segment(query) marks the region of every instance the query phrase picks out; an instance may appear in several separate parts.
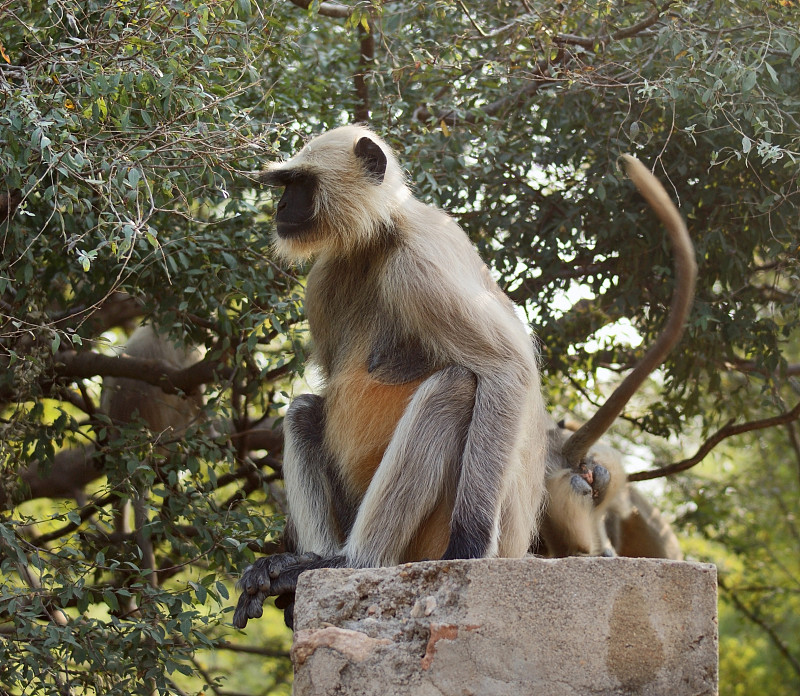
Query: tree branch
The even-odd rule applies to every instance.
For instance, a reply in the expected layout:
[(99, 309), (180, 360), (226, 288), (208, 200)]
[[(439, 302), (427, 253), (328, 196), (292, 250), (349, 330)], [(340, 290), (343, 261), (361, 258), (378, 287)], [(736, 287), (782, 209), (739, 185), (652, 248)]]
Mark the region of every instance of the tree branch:
[(736, 425), (730, 421), (702, 444), (695, 455), (687, 459), (652, 470), (636, 472), (628, 476), (628, 481), (643, 481), (668, 476), (685, 471), (701, 462), (719, 443), (728, 438), (740, 434), (787, 424), (800, 418), (800, 402), (795, 407), (788, 411), (773, 417), (749, 422)]
[(141, 301), (124, 292), (117, 291), (112, 293), (99, 302), (88, 306), (73, 307), (65, 312), (53, 315), (52, 325), (61, 330), (68, 328), (76, 328), (82, 324), (88, 335), (98, 335), (115, 326), (123, 326), (144, 314), (144, 307)]
[(590, 49), (599, 44), (605, 44), (634, 36), (651, 27), (666, 13), (670, 6), (674, 4), (674, 0), (670, 0), (662, 5), (661, 8), (656, 8), (649, 16), (637, 23), (613, 33), (608, 33), (601, 36), (591, 37), (585, 37), (568, 34), (558, 34), (555, 38), (556, 43), (581, 46), (581, 47)]
[(273, 658), (289, 658), (289, 652), (278, 648), (264, 648), (242, 645), (237, 645), (227, 641), (214, 646), (218, 650), (224, 650)]
[[(333, 2), (326, 1), (320, 3), (317, 9), (319, 15), (340, 19), (347, 19), (352, 13), (352, 8)], [(295, 5), (306, 10), (310, 7), (312, 0), (289, 0)]]
[[(6, 508), (10, 505), (40, 498), (79, 498), (87, 485), (104, 475), (103, 469), (97, 460), (99, 454), (93, 445), (71, 447), (58, 452), (48, 466), (43, 466), (41, 462), (34, 461), (18, 473), (26, 490), (16, 495), (12, 502), (0, 495), (0, 507)], [(283, 448), (283, 430), (270, 418), (262, 421), (246, 431), (229, 433), (228, 437), (234, 442), (245, 439), (245, 451), (264, 450), (277, 455)], [(243, 468), (219, 477), (217, 483), (218, 488), (249, 475), (249, 471)], [(256, 469), (268, 466), (275, 471), (281, 471), (281, 462), (272, 456), (266, 456), (258, 460)]]
[(120, 498), (117, 493), (113, 492), (94, 500), (78, 510), (79, 522), (70, 522), (63, 526), (50, 532), (37, 537), (34, 537), (28, 541), (34, 546), (41, 547), (74, 531), (80, 527), (84, 522), (95, 514), (101, 508), (111, 504)]
[(39, 462), (33, 462), (19, 473), (21, 479), (28, 489), (23, 498), (25, 500), (40, 498), (75, 498), (81, 494), (85, 486), (103, 475), (102, 469), (94, 460), (96, 453), (94, 446), (79, 446), (63, 450), (57, 453), (45, 472)]
[(0, 221), (10, 220), (22, 200), (22, 192), (18, 189), (12, 189), (7, 191), (0, 193)]
[(369, 91), (366, 79), (368, 67), (373, 61), (375, 56), (375, 43), (373, 29), (373, 24), (370, 19), (368, 28), (359, 22), (359, 33), (361, 37), (358, 67), (353, 79), (356, 93), (358, 99), (354, 113), (354, 119), (356, 123), (368, 123), (370, 116), (370, 104)]
[[(477, 123), (484, 117), (492, 117), (505, 110), (521, 103), (534, 94), (545, 85), (555, 83), (558, 79), (549, 74), (552, 67), (563, 64), (568, 54), (565, 50), (564, 46), (575, 45), (592, 49), (598, 44), (602, 45), (634, 36), (649, 28), (659, 21), (670, 6), (674, 4), (674, 0), (669, 0), (643, 20), (616, 32), (594, 37), (584, 37), (567, 34), (558, 34), (553, 41), (559, 46), (556, 56), (551, 59), (543, 59), (537, 62), (529, 78), (530, 82), (521, 89), (481, 108), (479, 112), (467, 114), (460, 118), (452, 109), (433, 115), (425, 107), (415, 110), (415, 118), (424, 121), (434, 118), (437, 122), (444, 121), (450, 125), (460, 121), (471, 124)], [(473, 19), (467, 12), (467, 17), (479, 33), (488, 37), (494, 32), (485, 32), (475, 24)]]
[(776, 648), (789, 663), (797, 675), (800, 676), (800, 661), (792, 655), (788, 648), (774, 629), (767, 624), (765, 620), (756, 615), (756, 613), (745, 606), (732, 589), (730, 588), (722, 577), (718, 577), (718, 585), (723, 591), (725, 595), (745, 617), (764, 631)]
[[(725, 364), (727, 368), (741, 372), (748, 373), (759, 373), (766, 376), (773, 374), (755, 361), (738, 360), (731, 362)], [(787, 364), (784, 374), (786, 376), (795, 376), (800, 375), (800, 364)]]
[(188, 394), (216, 378), (230, 379), (234, 372), (233, 368), (227, 366), (216, 360), (203, 360), (184, 368), (175, 368), (160, 360), (136, 358), (127, 355), (109, 356), (89, 351), (82, 352), (66, 351), (57, 354), (55, 358), (55, 373), (59, 378), (82, 379), (99, 376), (106, 377), (118, 377), (136, 380), (159, 387), (166, 393), (173, 394), (180, 392)]

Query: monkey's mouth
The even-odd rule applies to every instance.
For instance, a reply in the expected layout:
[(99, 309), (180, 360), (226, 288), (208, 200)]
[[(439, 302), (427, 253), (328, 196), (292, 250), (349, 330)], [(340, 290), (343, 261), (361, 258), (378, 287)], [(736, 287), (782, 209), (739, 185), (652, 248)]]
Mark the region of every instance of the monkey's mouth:
[(276, 229), (278, 237), (285, 239), (296, 239), (307, 235), (312, 230), (311, 220), (308, 221), (294, 222), (281, 221), (283, 222), (276, 222)]

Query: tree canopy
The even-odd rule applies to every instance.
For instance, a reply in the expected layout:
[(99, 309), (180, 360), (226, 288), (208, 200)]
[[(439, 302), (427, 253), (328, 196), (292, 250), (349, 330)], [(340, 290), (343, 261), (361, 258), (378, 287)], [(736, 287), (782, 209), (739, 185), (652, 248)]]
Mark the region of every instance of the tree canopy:
[[(546, 389), (553, 413), (589, 417), (657, 335), (669, 307), (673, 276), (668, 242), (655, 217), (618, 168), (618, 155), (633, 152), (661, 178), (689, 224), (700, 270), (695, 303), (682, 342), (624, 413), (611, 439), (636, 462), (628, 466), (634, 480), (663, 477), (688, 555), (719, 564), (722, 596), (722, 693), (796, 693), (800, 680), (798, 633), (800, 445), (798, 438), (798, 175), (800, 171), (800, 4), (793, 0), (590, 2), (350, 2), (223, 0), (0, 0), (0, 468), (0, 693), (286, 693), (287, 636), (269, 621), (245, 636), (230, 629), (231, 582), (255, 554), (277, 549), (282, 520), (280, 415), (292, 394), (299, 392), (308, 345), (302, 305), (304, 267), (282, 267), (270, 252), (273, 195), (255, 185), (253, 171), (296, 150), (306, 137), (342, 123), (366, 121), (394, 147), (418, 198), (449, 210), (470, 235), (501, 285), (522, 309), (541, 343)], [(112, 422), (101, 403), (102, 379), (137, 378), (170, 397), (203, 395), (203, 407), (183, 432), (153, 431), (135, 413), (128, 423)], [(203, 360), (189, 368), (150, 358), (117, 358), (118, 349), (141, 321), (157, 326), (175, 344), (202, 348)]]

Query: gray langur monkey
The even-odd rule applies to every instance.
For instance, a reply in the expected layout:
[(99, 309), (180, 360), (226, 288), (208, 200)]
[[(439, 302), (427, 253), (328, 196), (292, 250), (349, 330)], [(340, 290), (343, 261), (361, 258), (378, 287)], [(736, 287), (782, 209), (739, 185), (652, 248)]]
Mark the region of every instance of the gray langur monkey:
[(683, 557), (679, 542), (670, 524), (644, 495), (629, 483), (610, 505), (605, 517), (605, 524), (608, 540), (616, 555), (634, 557), (662, 558), (682, 561)]
[[(159, 441), (173, 440), (182, 436), (189, 425), (199, 417), (203, 404), (202, 394), (198, 392), (187, 395), (165, 393), (160, 387), (134, 379), (115, 377), (110, 377), (103, 380), (100, 409), (111, 421), (110, 438), (117, 436), (119, 427), (133, 422), (138, 418)], [(159, 333), (151, 325), (147, 324), (135, 328), (122, 350), (123, 356), (162, 361), (175, 368), (184, 368), (202, 359), (202, 351), (197, 348), (176, 346), (169, 338)], [(115, 510), (115, 521), (116, 531), (121, 534), (133, 533), (130, 522), (132, 508), (137, 541), (142, 553), (145, 566), (152, 570), (148, 580), (155, 586), (157, 582), (155, 557), (151, 539), (142, 531), (148, 521), (146, 500), (149, 494), (147, 487), (139, 486), (130, 501), (121, 499)]]
[[(198, 415), (202, 406), (202, 397), (198, 392), (190, 395), (168, 394), (157, 386), (133, 379), (116, 377), (104, 378), (100, 409), (110, 420), (113, 425), (127, 424), (138, 416), (154, 434), (161, 434), (173, 437), (180, 436), (186, 428)], [(166, 337), (160, 334), (148, 323), (135, 328), (122, 350), (122, 355), (144, 359), (159, 360), (175, 368), (184, 368), (200, 360), (203, 354), (197, 348), (177, 346)]]
[[(568, 489), (568, 482), (575, 474), (569, 467), (549, 470), (548, 483), (549, 499), (562, 503), (558, 509), (550, 509), (547, 505), (539, 536), (532, 548), (533, 553), (545, 556), (592, 555), (682, 559), (682, 554), (678, 540), (669, 524), (643, 494), (628, 482), (619, 451), (603, 443), (597, 443), (590, 450), (584, 462), (591, 462), (594, 469), (599, 466), (607, 471), (610, 482), (603, 494), (594, 498), (579, 481)], [(554, 434), (563, 444), (578, 428), (577, 423), (560, 421), (558, 435)], [(565, 495), (571, 491), (579, 495)]]
[(276, 250), (284, 259), (315, 259), (307, 280), (305, 305), (317, 363), (325, 380), (323, 394), (295, 397), (285, 416), (284, 477), (288, 508), (285, 553), (259, 559), (243, 572), (233, 624), (241, 628), (261, 614), (264, 598), (275, 595), (291, 626), (295, 583), (304, 570), (325, 567), (370, 567), (418, 560), (524, 556), (537, 535), (545, 496), (545, 481), (560, 476), (563, 464), (576, 472), (560, 495), (601, 500), (611, 481), (600, 465), (584, 472), (584, 451), (575, 463), (563, 456), (542, 396), (537, 349), (511, 303), (494, 281), (462, 228), (444, 212), (415, 199), (389, 146), (366, 128), (346, 125), (312, 139), (293, 159), (271, 165), (260, 177), (264, 183), (285, 188), (276, 210)]

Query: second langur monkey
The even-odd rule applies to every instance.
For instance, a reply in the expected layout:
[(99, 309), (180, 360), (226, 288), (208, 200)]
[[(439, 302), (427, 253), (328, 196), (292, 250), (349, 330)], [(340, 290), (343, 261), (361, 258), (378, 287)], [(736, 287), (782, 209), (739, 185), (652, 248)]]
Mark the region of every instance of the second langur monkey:
[[(104, 379), (101, 400), (101, 411), (107, 415), (114, 426), (127, 424), (137, 417), (158, 437), (180, 438), (190, 423), (197, 418), (203, 403), (202, 397), (198, 392), (190, 395), (168, 394), (159, 387), (135, 379), (114, 377)], [(174, 368), (184, 368), (202, 359), (202, 351), (193, 347), (186, 348), (174, 345), (168, 337), (161, 334), (150, 324), (144, 324), (134, 329), (121, 354), (130, 357), (161, 361)]]
[[(200, 417), (203, 399), (199, 391), (188, 395), (170, 394), (156, 386), (132, 378), (110, 377), (104, 379), (101, 397), (101, 410), (111, 421), (109, 437), (112, 441), (119, 436), (119, 428), (139, 422), (150, 431), (157, 443), (182, 438), (190, 424)], [(174, 368), (184, 368), (200, 360), (203, 354), (198, 348), (177, 346), (167, 336), (160, 333), (150, 324), (143, 324), (136, 328), (129, 338), (122, 352), (123, 356), (160, 361)], [(155, 550), (146, 528), (149, 523), (148, 506), (149, 488), (139, 481), (129, 501), (121, 496), (115, 505), (115, 524), (117, 532), (124, 535), (131, 534), (130, 508), (132, 508), (137, 542), (141, 551), (143, 566), (151, 570), (148, 579), (152, 586), (157, 586), (158, 580)], [(135, 607), (135, 595), (130, 595), (126, 611), (133, 611)]]
[[(306, 309), (317, 363), (326, 382), (322, 395), (300, 395), (290, 405), (285, 420), (284, 476), (288, 507), (285, 554), (262, 558), (246, 569), (239, 584), (242, 591), (232, 622), (238, 627), (261, 615), (264, 598), (277, 594), (291, 624), (293, 595), (299, 573), (311, 568), (379, 566), (424, 559), (451, 559), (525, 555), (538, 532), (549, 468), (560, 475), (563, 459), (553, 440), (555, 425), (546, 410), (541, 390), (537, 350), (509, 299), (500, 290), (463, 230), (447, 214), (414, 198), (389, 147), (365, 127), (345, 126), (316, 137), (288, 162), (274, 164), (261, 176), (264, 183), (285, 187), (276, 212), (276, 249), (285, 259), (315, 259), (306, 284)], [(601, 499), (611, 483), (602, 465), (569, 476), (565, 495)]]
[[(571, 434), (566, 430), (551, 432), (547, 479), (549, 499), (539, 536), (550, 556), (614, 554), (614, 548), (605, 532), (607, 513), (619, 518), (623, 510), (633, 509), (624, 504), (629, 492), (619, 453), (597, 441), (607, 430), (642, 383), (660, 364), (680, 339), (693, 301), (697, 270), (694, 249), (684, 222), (671, 200), (657, 179), (635, 158), (623, 155), (627, 174), (664, 224), (673, 251), (675, 284), (668, 318), (659, 335), (632, 370), (590, 420)], [(626, 517), (628, 531), (634, 531), (643, 519)], [(669, 543), (669, 549), (663, 552), (674, 555), (674, 550)], [(649, 520), (656, 525), (657, 519), (652, 515)]]
[[(558, 461), (558, 456), (552, 456), (547, 483), (550, 500), (561, 503), (559, 509), (547, 504), (539, 535), (532, 548), (536, 554), (546, 556), (593, 555), (683, 559), (679, 543), (670, 525), (642, 493), (628, 483), (619, 452), (603, 443), (596, 443), (590, 450), (584, 462), (590, 462), (594, 471), (599, 465), (601, 477), (607, 471), (610, 483), (602, 494), (594, 496), (588, 485), (563, 461), (561, 467), (551, 466)], [(573, 422), (559, 422), (559, 434), (552, 433), (557, 448), (562, 446), (579, 427)]]

